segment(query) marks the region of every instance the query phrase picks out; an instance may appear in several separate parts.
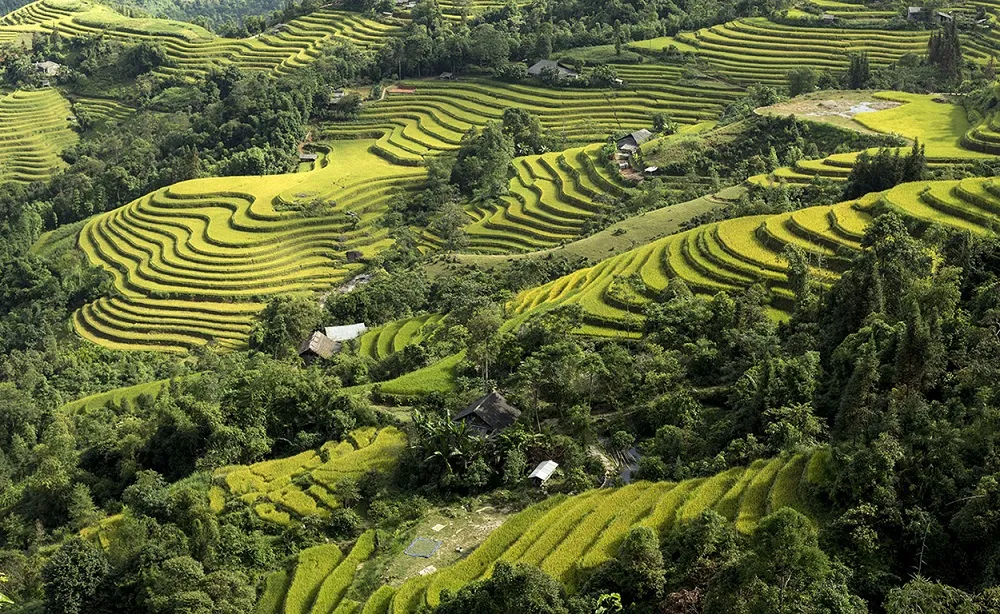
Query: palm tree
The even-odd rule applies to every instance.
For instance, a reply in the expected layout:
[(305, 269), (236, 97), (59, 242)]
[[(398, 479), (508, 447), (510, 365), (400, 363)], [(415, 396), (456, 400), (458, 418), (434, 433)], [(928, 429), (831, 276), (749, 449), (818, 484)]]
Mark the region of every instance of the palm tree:
[(424, 456), (424, 462), (440, 464), (447, 474), (454, 474), (457, 466), (459, 474), (464, 472), (477, 456), (482, 444), (480, 438), (473, 434), (467, 422), (454, 422), (449, 414), (444, 418), (425, 415), (418, 411), (414, 411), (414, 423), (417, 428), (419, 436), (415, 446)]

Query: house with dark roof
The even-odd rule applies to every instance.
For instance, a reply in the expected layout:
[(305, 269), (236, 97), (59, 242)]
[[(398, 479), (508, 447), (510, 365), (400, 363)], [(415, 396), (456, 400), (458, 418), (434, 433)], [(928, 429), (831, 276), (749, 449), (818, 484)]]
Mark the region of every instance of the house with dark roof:
[(338, 343), (328, 337), (322, 332), (316, 332), (313, 333), (305, 340), (300, 344), (298, 354), (308, 366), (318, 359), (328, 359), (340, 349)]
[(578, 77), (578, 73), (562, 66), (557, 61), (551, 60), (540, 60), (528, 68), (528, 75), (539, 77), (547, 70), (555, 71), (561, 79), (573, 79)]
[(495, 391), (475, 401), (453, 418), (454, 422), (466, 422), (469, 427), (478, 431), (484, 436), (489, 437), (513, 425), (521, 414), (519, 410), (511, 406), (499, 392)]
[(654, 135), (650, 130), (642, 129), (637, 131), (633, 132), (617, 142), (617, 148), (622, 151), (631, 152), (638, 150), (639, 146), (649, 141)]

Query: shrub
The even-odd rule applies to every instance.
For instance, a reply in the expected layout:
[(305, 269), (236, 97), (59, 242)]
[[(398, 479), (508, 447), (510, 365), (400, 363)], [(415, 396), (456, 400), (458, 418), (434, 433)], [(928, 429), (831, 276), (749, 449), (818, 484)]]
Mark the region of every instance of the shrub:
[(353, 510), (346, 508), (340, 508), (333, 511), (328, 522), (328, 528), (332, 535), (339, 539), (344, 539), (354, 537), (362, 524), (362, 520), (358, 514)]

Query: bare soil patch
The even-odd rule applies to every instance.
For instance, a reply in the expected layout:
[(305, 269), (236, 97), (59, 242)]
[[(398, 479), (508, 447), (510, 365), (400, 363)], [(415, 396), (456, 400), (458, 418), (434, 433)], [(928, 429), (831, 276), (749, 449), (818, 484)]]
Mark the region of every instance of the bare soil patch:
[(827, 91), (804, 95), (771, 106), (759, 108), (755, 111), (761, 115), (795, 116), (799, 118), (825, 123), (867, 134), (875, 134), (872, 130), (865, 127), (853, 119), (857, 114), (883, 110), (900, 106), (903, 103), (875, 98), (870, 92), (853, 92)]

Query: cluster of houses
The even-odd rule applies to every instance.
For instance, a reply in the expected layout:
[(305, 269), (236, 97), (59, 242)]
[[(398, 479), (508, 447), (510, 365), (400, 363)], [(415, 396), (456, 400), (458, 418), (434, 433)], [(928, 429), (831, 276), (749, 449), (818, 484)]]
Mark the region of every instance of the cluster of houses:
[[(616, 142), (616, 150), (615, 159), (620, 171), (624, 172), (629, 171), (633, 168), (633, 160), (637, 159), (636, 155), (643, 144), (649, 141), (655, 136), (653, 132), (647, 129), (640, 129), (629, 134)], [(644, 173), (648, 175), (655, 174), (659, 169), (654, 166), (650, 166), (644, 168)]]
[[(452, 418), (455, 423), (465, 423), (471, 432), (482, 438), (493, 438), (515, 424), (522, 412), (512, 406), (500, 392), (494, 391), (476, 400)], [(329, 327), (313, 333), (299, 346), (299, 355), (307, 365), (319, 359), (326, 359), (341, 351), (347, 342), (358, 338), (368, 330), (364, 323)], [(542, 486), (551, 476), (559, 464), (550, 459), (538, 465), (529, 476), (535, 485)]]
[[(577, 78), (580, 76), (578, 72), (564, 66), (557, 61), (545, 59), (532, 64), (527, 70), (528, 75), (532, 77), (540, 78), (547, 73), (555, 74), (560, 80), (569, 81)], [(444, 80), (455, 80), (455, 75), (451, 72), (444, 72), (439, 75), (439, 79)], [(619, 85), (624, 84), (620, 78), (615, 81)]]
[(954, 15), (938, 10), (920, 6), (909, 6), (907, 9), (906, 18), (910, 21), (925, 21), (934, 24), (945, 22), (950, 22), (954, 20)]
[[(464, 422), (470, 429), (480, 436), (486, 438), (491, 438), (495, 437), (515, 423), (521, 414), (519, 410), (510, 405), (501, 393), (496, 390), (478, 399), (451, 419), (456, 422)], [(542, 486), (552, 475), (559, 464), (552, 460), (546, 460), (538, 464), (528, 477), (537, 486)]]
[[(395, 9), (402, 11), (408, 11), (414, 9), (417, 5), (417, 0), (395, 0)], [(394, 14), (393, 11), (385, 11), (381, 14), (385, 17), (391, 18)]]
[[(476, 400), (452, 418), (454, 422), (466, 424), (470, 431), (483, 438), (493, 438), (515, 424), (522, 413), (510, 404), (500, 392), (494, 391)], [(364, 323), (350, 325), (327, 327), (323, 330), (312, 333), (299, 347), (299, 355), (308, 365), (316, 360), (329, 358), (340, 351), (346, 342), (360, 337), (368, 329)], [(528, 476), (536, 486), (542, 486), (551, 476), (559, 464), (550, 459), (539, 464)]]
[[(922, 6), (908, 6), (905, 14), (907, 21), (927, 22), (933, 24), (945, 23), (953, 21), (955, 17), (954, 14)], [(840, 19), (836, 15), (829, 13), (822, 13), (819, 17), (820, 21), (828, 23), (836, 22)], [(987, 25), (989, 21), (988, 18), (976, 21), (976, 25)]]

